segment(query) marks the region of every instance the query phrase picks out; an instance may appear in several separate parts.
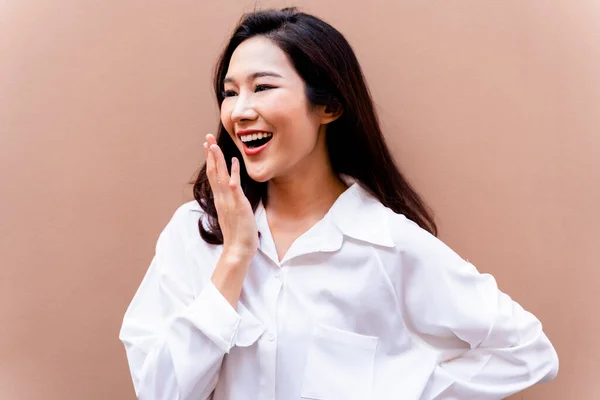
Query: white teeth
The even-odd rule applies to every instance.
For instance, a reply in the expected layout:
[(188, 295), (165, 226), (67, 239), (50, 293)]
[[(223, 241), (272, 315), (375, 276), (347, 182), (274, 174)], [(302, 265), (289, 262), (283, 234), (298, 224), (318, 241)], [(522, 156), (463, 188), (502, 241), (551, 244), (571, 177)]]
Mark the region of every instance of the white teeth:
[(260, 132), (258, 133), (250, 134), (242, 136), (240, 136), (240, 139), (245, 143), (252, 141), (270, 137), (272, 136), (272, 133), (266, 132)]

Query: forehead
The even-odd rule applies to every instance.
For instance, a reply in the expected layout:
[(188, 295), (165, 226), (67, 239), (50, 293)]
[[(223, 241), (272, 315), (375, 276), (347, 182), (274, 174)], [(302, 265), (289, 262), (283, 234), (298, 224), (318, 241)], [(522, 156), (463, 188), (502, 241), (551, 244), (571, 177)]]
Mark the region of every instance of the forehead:
[(241, 43), (236, 49), (232, 55), (227, 73), (227, 76), (236, 79), (243, 79), (254, 73), (268, 71), (276, 72), (285, 77), (294, 72), (293, 67), (285, 53), (275, 43), (268, 39), (263, 37), (253, 37)]

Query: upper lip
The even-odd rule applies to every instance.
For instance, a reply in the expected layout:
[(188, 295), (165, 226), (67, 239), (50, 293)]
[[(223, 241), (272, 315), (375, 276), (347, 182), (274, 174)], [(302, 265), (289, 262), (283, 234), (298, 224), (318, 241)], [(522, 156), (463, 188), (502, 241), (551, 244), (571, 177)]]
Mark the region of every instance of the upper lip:
[(259, 133), (269, 132), (265, 130), (249, 129), (245, 129), (247, 130), (241, 130), (236, 133), (237, 136), (241, 136), (250, 134)]

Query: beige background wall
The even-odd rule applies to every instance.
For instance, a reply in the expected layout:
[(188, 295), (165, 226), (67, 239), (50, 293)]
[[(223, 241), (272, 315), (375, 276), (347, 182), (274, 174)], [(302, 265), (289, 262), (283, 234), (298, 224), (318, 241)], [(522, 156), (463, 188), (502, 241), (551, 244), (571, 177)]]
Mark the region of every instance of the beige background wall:
[[(201, 162), (202, 136), (216, 127), (216, 110), (210, 89), (212, 67), (216, 55), (242, 11), (253, 8), (248, 1), (173, 1), (6, 0), (0, 3), (0, 399), (130, 399), (134, 398), (123, 349), (117, 337), (123, 313), (150, 261), (157, 236), (177, 206), (191, 197), (187, 183)], [(540, 318), (561, 357), (561, 370), (557, 380), (517, 395), (516, 399), (600, 399), (600, 310), (598, 254), (600, 238), (600, 2), (579, 0), (333, 1), (312, 0), (295, 2), (338, 26), (354, 46), (371, 86), (387, 136), (401, 165), (438, 214), (442, 239), (483, 270), (495, 274), (502, 288)], [(264, 6), (290, 2), (260, 2)]]

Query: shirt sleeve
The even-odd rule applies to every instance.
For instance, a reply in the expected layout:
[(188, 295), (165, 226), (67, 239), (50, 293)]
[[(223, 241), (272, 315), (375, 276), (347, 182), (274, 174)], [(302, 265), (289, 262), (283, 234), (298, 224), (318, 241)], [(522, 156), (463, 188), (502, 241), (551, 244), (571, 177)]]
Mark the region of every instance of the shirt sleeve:
[[(202, 281), (193, 280), (186, 254), (186, 224), (190, 225), (188, 218), (193, 214), (180, 208), (160, 235), (156, 247), (156, 253), (144, 278), (125, 314), (119, 337), (125, 346), (136, 395), (141, 400), (207, 399), (215, 388), (224, 356), (234, 345), (241, 319), (237, 312), (211, 283), (209, 273), (200, 274)], [(207, 271), (214, 269), (207, 266)]]
[(401, 250), (403, 277), (399, 291), (404, 305), (408, 323), (423, 343), (436, 349), (439, 355), (438, 363), (420, 399), (469, 399), (488, 400), (505, 398), (539, 382), (544, 382), (553, 379), (558, 371), (558, 358), (538, 319), (498, 289), (495, 279), (490, 274), (482, 274), (470, 263), (464, 260), (439, 240), (420, 228), (413, 228), (411, 232), (411, 238)]

